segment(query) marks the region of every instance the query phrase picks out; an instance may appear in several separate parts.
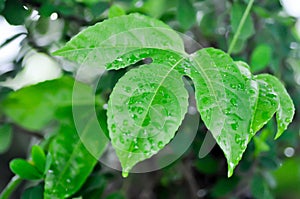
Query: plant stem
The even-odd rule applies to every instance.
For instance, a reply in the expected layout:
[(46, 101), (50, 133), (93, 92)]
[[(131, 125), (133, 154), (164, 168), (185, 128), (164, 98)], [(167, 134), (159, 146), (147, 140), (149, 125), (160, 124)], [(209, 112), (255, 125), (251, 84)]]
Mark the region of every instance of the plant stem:
[(244, 13), (240, 21), (239, 25), (235, 34), (229, 46), (228, 53), (229, 54), (231, 54), (233, 49), (234, 48), (238, 38), (240, 34), (245, 22), (254, 2), (254, 0), (250, 0)]
[(22, 181), (22, 179), (18, 176), (14, 176), (8, 184), (4, 189), (0, 195), (0, 199), (8, 199), (13, 191), (15, 190)]

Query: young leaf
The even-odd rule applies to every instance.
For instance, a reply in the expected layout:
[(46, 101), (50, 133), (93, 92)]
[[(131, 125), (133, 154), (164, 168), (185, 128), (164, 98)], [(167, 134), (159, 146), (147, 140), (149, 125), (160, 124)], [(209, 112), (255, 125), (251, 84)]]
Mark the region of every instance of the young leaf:
[[(50, 146), (49, 153), (50, 151), (53, 160), (49, 170), (46, 175), (45, 186), (44, 199), (52, 198), (65, 198), (70, 196), (78, 190), (82, 185), (92, 170), (97, 161), (97, 159), (90, 154), (86, 149), (79, 137), (74, 126), (62, 125), (58, 135), (52, 142)], [(106, 147), (106, 142), (101, 144), (102, 148), (98, 149), (100, 154), (101, 155)], [(85, 135), (86, 136), (93, 132), (88, 131)], [(94, 140), (97, 142), (103, 142), (100, 140)]]
[(261, 74), (256, 76), (256, 79), (261, 80), (265, 82), (271, 86), (273, 88), (279, 99), (278, 102), (279, 103), (278, 108), (276, 112), (277, 128), (277, 132), (275, 138), (276, 139), (281, 136), (281, 135), (287, 128), (287, 127), (291, 122), (294, 116), (295, 110), (293, 102), (285, 88), (281, 82), (275, 77), (271, 75), (267, 74)]
[(27, 188), (22, 194), (21, 199), (32, 199), (43, 198), (43, 190), (44, 192), (42, 184), (39, 184), (39, 185), (32, 187)]
[(117, 17), (120, 16), (125, 15), (125, 12), (122, 7), (116, 5), (112, 5), (109, 10), (108, 13), (108, 17), (111, 18)]
[(182, 121), (187, 110), (188, 100), (188, 95), (181, 78), (182, 76), (175, 69), (178, 64), (171, 67), (160, 64), (152, 64), (142, 66), (137, 69), (134, 69), (125, 74), (119, 81), (115, 87), (110, 97), (107, 115), (108, 115), (108, 126), (113, 147), (115, 148), (123, 169), (123, 175), (126, 176), (128, 171), (137, 163), (150, 157), (155, 154), (167, 144), (173, 138), (175, 133)]
[(264, 44), (262, 44), (256, 47), (251, 55), (251, 59), (250, 64), (252, 68), (251, 67), (251, 71), (256, 72), (265, 69), (270, 62), (272, 57), (272, 48), (268, 45)]
[(35, 166), (39, 171), (39, 172), (44, 173), (45, 171), (46, 160), (46, 156), (42, 148), (36, 145), (32, 146), (32, 149), (31, 154), (32, 160)]
[(194, 7), (190, 0), (180, 0), (178, 1), (177, 12), (177, 17), (178, 21), (180, 24), (184, 29), (188, 29), (195, 23), (196, 19), (196, 12)]
[(6, 124), (1, 126), (0, 127), (0, 154), (6, 152), (10, 146), (12, 138), (12, 130), (10, 125)]
[(206, 126), (209, 129), (226, 156), (228, 164), (228, 176), (232, 175), (233, 170), (240, 160), (250, 138), (249, 138), (251, 115), (253, 112), (252, 102), (250, 100), (254, 97), (251, 97), (252, 93), (248, 92), (253, 90), (251, 82), (244, 78), (238, 67), (232, 59), (225, 53), (216, 49), (209, 48), (207, 49), (203, 49), (192, 55), (193, 62), (193, 67), (190, 75), (195, 85), (195, 90), (197, 105), (200, 115)]
[[(86, 29), (77, 35), (72, 39), (62, 48), (53, 53), (53, 55), (58, 55), (77, 62), (77, 63), (86, 65), (90, 67), (92, 66), (97, 67), (104, 67), (107, 63), (111, 63), (120, 56), (135, 50), (144, 48), (165, 49), (169, 49), (180, 52), (184, 52), (184, 48), (183, 43), (178, 34), (169, 27), (160, 21), (138, 14), (132, 14), (124, 16), (116, 17), (97, 24)], [(98, 35), (101, 31), (101, 36)]]
[(27, 161), (23, 159), (15, 159), (10, 162), (10, 169), (17, 175), (24, 179), (31, 180), (43, 179), (41, 178), (43, 177), (42, 175), (35, 166), (31, 164)]

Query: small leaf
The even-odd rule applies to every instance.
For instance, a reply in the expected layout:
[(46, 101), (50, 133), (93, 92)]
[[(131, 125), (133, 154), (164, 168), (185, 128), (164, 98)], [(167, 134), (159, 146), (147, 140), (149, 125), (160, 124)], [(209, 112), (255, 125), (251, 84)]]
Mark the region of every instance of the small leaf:
[(31, 154), (32, 160), (36, 168), (38, 169), (40, 173), (44, 173), (45, 172), (46, 160), (46, 156), (42, 148), (36, 145), (35, 145), (31, 147), (33, 148), (32, 149)]
[(128, 72), (119, 80), (110, 96), (108, 107), (108, 124), (111, 140), (122, 165), (124, 178), (128, 174), (129, 170), (137, 163), (150, 157), (155, 154), (165, 146), (174, 137), (175, 133), (182, 121), (187, 110), (188, 100), (188, 95), (181, 78), (181, 76), (174, 68), (178, 67), (175, 65), (171, 68), (167, 66), (159, 64), (151, 64), (139, 67)]
[(37, 169), (36, 167), (35, 167), (27, 161), (23, 159), (15, 159), (10, 162), (10, 169), (17, 175), (24, 179), (31, 180), (43, 179), (41, 178), (43, 177), (42, 175)]
[(196, 12), (194, 7), (190, 0), (180, 0), (178, 1), (177, 12), (177, 17), (178, 21), (180, 24), (184, 29), (188, 29), (195, 23), (196, 19)]
[(255, 112), (253, 116), (252, 128), (253, 134), (254, 134), (264, 126), (273, 116), (277, 110), (278, 108), (279, 102), (278, 104), (279, 98), (273, 88), (269, 83), (262, 80), (261, 80), (258, 75), (255, 79), (258, 84), (259, 90), (259, 94), (256, 107)]
[[(58, 55), (85, 65), (104, 68), (105, 65), (114, 61), (120, 56), (135, 50), (144, 48), (165, 49), (169, 49), (180, 52), (184, 52), (184, 48), (183, 43), (178, 34), (169, 27), (160, 21), (138, 14), (131, 14), (126, 16), (116, 17), (96, 24), (88, 28), (81, 32), (72, 39), (62, 48), (53, 53), (53, 55)], [(99, 37), (99, 32), (101, 32), (101, 37)]]
[(32, 187), (27, 188), (22, 194), (21, 199), (32, 199), (43, 198), (43, 190), (44, 192), (42, 184), (39, 184), (39, 185)]
[[(245, 7), (245, 6), (239, 3), (236, 2), (232, 4), (231, 13), (230, 17), (232, 30), (233, 33), (236, 33), (237, 30), (241, 19), (246, 8)], [(252, 36), (255, 32), (255, 31), (252, 18), (251, 15), (248, 15), (246, 19), (243, 27), (241, 30), (239, 38), (244, 40)]]
[(1, 126), (0, 127), (0, 154), (5, 152), (9, 149), (12, 139), (12, 129), (10, 125), (6, 124), (5, 124)]
[(278, 104), (279, 102), (278, 108), (276, 112), (277, 130), (277, 132), (275, 138), (276, 139), (281, 136), (282, 133), (286, 130), (288, 126), (292, 121), (293, 117), (294, 117), (295, 109), (293, 102), (288, 93), (283, 85), (280, 81), (280, 80), (275, 77), (268, 74), (261, 74), (256, 76), (256, 79), (262, 80), (267, 83), (273, 88), (279, 99)]
[(270, 63), (272, 56), (272, 50), (270, 46), (265, 44), (262, 44), (256, 47), (251, 55), (251, 59), (250, 63), (251, 67), (251, 71), (255, 72), (260, 71), (266, 68), (269, 63)]
[[(77, 129), (73, 126), (66, 125), (62, 125), (60, 129), (59, 133), (52, 142), (50, 146), (49, 153), (50, 151), (53, 160), (49, 170), (46, 175), (45, 186), (44, 199), (52, 198), (65, 198), (70, 196), (80, 189), (80, 188), (85, 181), (97, 162), (97, 159), (92, 155), (87, 150), (83, 144), (77, 133)], [(106, 140), (100, 140), (96, 139), (94, 142), (100, 143), (101, 148), (93, 149), (98, 151), (99, 157), (104, 151), (106, 147)], [(95, 131), (88, 130), (80, 135), (82, 137), (87, 137)], [(88, 126), (91, 124), (87, 123), (86, 125)]]
[(108, 15), (109, 18), (112, 18), (120, 16), (125, 15), (125, 12), (122, 7), (118, 6), (114, 4), (115, 5), (113, 5), (109, 8)]

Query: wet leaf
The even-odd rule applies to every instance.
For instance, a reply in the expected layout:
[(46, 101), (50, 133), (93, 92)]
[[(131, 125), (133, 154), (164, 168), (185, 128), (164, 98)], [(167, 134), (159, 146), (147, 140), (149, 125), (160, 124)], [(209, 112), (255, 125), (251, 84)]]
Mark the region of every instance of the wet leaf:
[[(275, 138), (276, 139), (281, 136), (283, 132), (287, 129), (288, 125), (292, 122), (293, 116), (294, 118), (295, 108), (293, 102), (288, 93), (283, 85), (280, 81), (280, 80), (273, 76), (268, 74), (259, 74), (261, 75), (257, 75), (256, 79), (261, 80), (265, 82), (271, 86), (278, 97), (278, 108), (276, 112), (277, 130), (277, 132)], [(274, 94), (272, 94), (273, 99), (274, 98)]]
[[(51, 155), (53, 160), (49, 170), (46, 175), (45, 186), (44, 199), (66, 198), (78, 191), (89, 175), (97, 162), (97, 159), (92, 155), (87, 150), (79, 137), (77, 133), (77, 129), (73, 126), (66, 125), (62, 125), (60, 129), (59, 133), (52, 142), (50, 146), (49, 152)], [(101, 143), (101, 148), (97, 149), (99, 158), (104, 151), (106, 147), (106, 140), (94, 140), (94, 142)], [(87, 137), (94, 132), (89, 130), (80, 136), (82, 137), (85, 136)], [(86, 124), (88, 127), (89, 123)]]
[[(177, 67), (175, 64), (172, 68), (164, 65), (153, 64), (141, 66), (137, 69), (132, 70), (125, 74), (117, 83), (110, 97), (108, 105), (108, 124), (111, 140), (122, 165), (124, 176), (137, 163), (150, 157), (155, 154), (165, 146), (174, 137), (175, 133), (182, 121), (187, 110), (188, 100), (188, 95), (180, 76), (182, 75), (173, 69)], [(154, 77), (152, 74), (156, 74)]]
[(233, 170), (241, 159), (242, 155), (245, 150), (250, 139), (250, 132), (251, 114), (254, 111), (251, 105), (252, 95), (256, 93), (250, 93), (253, 89), (250, 82), (243, 76), (235, 62), (225, 53), (219, 50), (210, 48), (201, 50), (192, 55), (194, 68), (191, 69), (191, 77), (195, 85), (195, 90), (197, 105), (200, 115), (206, 126), (211, 132), (217, 143), (223, 151), (226, 157), (228, 165), (228, 176), (232, 175)]
[[(183, 42), (182, 41), (178, 34), (169, 27), (160, 21), (138, 14), (131, 14), (126, 16), (116, 17), (99, 23), (86, 29), (77, 35), (72, 39), (62, 48), (53, 53), (53, 55), (58, 55), (74, 61), (80, 64), (86, 65), (90, 67), (103, 67), (107, 64), (112, 62), (120, 56), (135, 50), (144, 48), (165, 49), (172, 49), (173, 51), (184, 52)], [(101, 31), (101, 37), (98, 36)]]

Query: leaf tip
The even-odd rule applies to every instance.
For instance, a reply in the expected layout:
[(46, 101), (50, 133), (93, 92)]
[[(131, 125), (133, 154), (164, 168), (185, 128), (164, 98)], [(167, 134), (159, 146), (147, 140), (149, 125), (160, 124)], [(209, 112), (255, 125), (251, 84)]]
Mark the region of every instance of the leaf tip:
[(227, 177), (230, 178), (233, 174), (234, 169), (236, 165), (232, 162), (228, 162), (228, 170)]

